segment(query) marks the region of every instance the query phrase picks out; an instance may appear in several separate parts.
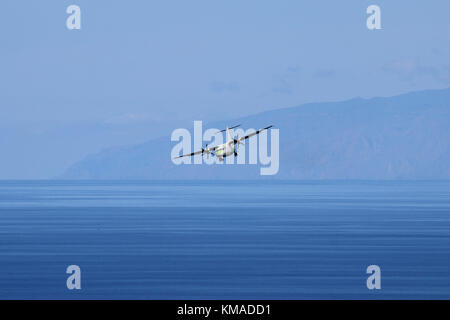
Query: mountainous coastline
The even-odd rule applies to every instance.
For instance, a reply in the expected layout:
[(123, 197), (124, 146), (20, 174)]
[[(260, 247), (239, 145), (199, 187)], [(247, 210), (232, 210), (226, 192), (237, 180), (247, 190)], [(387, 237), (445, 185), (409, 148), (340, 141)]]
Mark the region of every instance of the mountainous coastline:
[(59, 178), (66, 179), (263, 179), (303, 179), (307, 180), (328, 179), (408, 180), (425, 179), (450, 179), (450, 89), (414, 92), (392, 97), (365, 99), (360, 98), (339, 102), (313, 103), (251, 115), (243, 118), (209, 124), (205, 123), (203, 128), (222, 128), (240, 123), (244, 129), (262, 127), (272, 124), (279, 130), (279, 173), (272, 176), (260, 176), (260, 165), (174, 165), (171, 160), (171, 150), (177, 143), (170, 140), (171, 132), (167, 132), (163, 137), (136, 145), (110, 149), (93, 154), (74, 164)]

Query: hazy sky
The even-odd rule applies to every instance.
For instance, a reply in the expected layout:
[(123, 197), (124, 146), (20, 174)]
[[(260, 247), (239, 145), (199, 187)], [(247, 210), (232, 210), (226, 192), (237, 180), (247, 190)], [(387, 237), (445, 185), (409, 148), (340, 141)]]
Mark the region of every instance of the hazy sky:
[[(0, 178), (46, 178), (59, 174), (71, 163), (103, 148), (140, 142), (169, 133), (178, 126), (192, 126), (192, 120), (227, 119), (271, 109), (298, 105), (307, 102), (341, 100), (356, 97), (387, 96), (417, 90), (450, 87), (450, 1), (357, 0), (299, 1), (201, 0), (165, 1), (47, 0), (39, 1), (3, 0), (0, 5)], [(372, 4), (380, 5), (382, 30), (368, 30), (366, 26), (366, 8)], [(66, 25), (66, 9), (71, 3), (81, 7), (81, 30), (67, 30)]]

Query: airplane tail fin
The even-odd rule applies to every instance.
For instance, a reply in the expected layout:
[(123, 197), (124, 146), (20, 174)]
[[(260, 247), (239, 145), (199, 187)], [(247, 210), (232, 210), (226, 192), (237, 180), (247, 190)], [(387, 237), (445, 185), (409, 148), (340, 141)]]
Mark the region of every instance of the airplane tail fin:
[(231, 129), (233, 128), (227, 128), (226, 131), (226, 140), (228, 141), (233, 140), (233, 136), (232, 138), (230, 130)]

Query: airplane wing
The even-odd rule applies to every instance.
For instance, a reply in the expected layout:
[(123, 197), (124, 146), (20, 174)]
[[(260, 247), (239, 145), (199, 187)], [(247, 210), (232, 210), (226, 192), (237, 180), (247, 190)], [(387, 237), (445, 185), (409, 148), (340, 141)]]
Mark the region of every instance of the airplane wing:
[(185, 154), (180, 156), (175, 157), (174, 159), (185, 157), (189, 156), (193, 156), (198, 154), (202, 154), (203, 152), (203, 150), (195, 152), (189, 154)]
[(238, 139), (239, 142), (249, 138), (260, 133), (261, 132), (270, 128), (274, 126), (272, 125), (269, 126), (261, 129), (260, 129), (250, 134), (245, 136)]
[(202, 154), (208, 151), (211, 152), (209, 151), (213, 151), (218, 147), (216, 146), (212, 147), (208, 147), (207, 149), (203, 149), (202, 147), (202, 150), (188, 154), (185, 154), (174, 158), (174, 159), (190, 156), (199, 155), (197, 154)]

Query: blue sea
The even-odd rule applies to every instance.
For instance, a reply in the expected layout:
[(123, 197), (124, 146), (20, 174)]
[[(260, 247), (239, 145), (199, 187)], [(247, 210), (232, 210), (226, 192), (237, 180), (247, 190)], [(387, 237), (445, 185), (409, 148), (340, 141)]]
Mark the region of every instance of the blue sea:
[[(113, 181), (1, 181), (0, 186), (0, 299), (419, 299), (450, 299), (450, 182), (425, 181), (421, 182), (367, 182), (225, 181), (221, 182), (191, 181), (179, 182)], [(81, 269), (81, 290), (68, 290), (66, 286), (66, 267), (77, 264)], [(366, 286), (366, 267), (377, 264), (381, 270), (381, 290), (369, 290)]]

